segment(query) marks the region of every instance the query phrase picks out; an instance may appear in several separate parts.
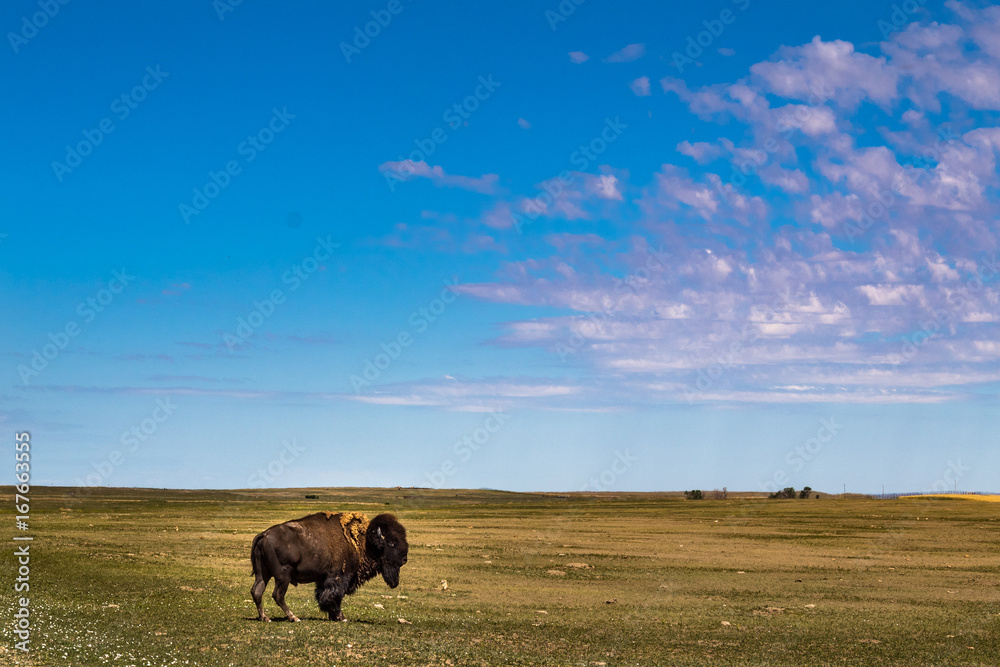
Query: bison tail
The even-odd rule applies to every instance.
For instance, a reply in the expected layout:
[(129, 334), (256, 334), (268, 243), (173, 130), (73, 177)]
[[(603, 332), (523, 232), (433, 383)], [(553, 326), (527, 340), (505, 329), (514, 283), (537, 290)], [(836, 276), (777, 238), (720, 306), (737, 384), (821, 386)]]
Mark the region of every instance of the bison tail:
[(251, 548), (251, 559), (253, 574), (259, 576), (262, 572), (262, 559), (263, 555), (261, 552), (261, 548), (258, 543), (264, 535), (264, 533), (259, 533), (253, 540)]

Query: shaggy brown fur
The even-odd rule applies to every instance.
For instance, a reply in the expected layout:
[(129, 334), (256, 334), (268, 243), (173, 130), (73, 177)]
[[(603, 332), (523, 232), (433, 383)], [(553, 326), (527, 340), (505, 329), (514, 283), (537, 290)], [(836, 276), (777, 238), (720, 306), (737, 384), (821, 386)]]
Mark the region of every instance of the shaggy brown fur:
[(408, 547), (405, 528), (390, 514), (382, 514), (369, 521), (365, 514), (322, 512), (273, 526), (255, 537), (250, 551), (255, 580), (251, 593), (258, 610), (258, 618), (263, 621), (269, 620), (263, 610), (262, 597), (270, 578), (276, 579), (272, 597), (290, 620), (298, 620), (283, 601), (288, 584), (316, 583), (316, 600), (332, 620), (346, 620), (340, 608), (343, 597), (352, 593), (367, 581), (380, 574), (392, 589), (398, 585), (400, 567), (407, 562)]

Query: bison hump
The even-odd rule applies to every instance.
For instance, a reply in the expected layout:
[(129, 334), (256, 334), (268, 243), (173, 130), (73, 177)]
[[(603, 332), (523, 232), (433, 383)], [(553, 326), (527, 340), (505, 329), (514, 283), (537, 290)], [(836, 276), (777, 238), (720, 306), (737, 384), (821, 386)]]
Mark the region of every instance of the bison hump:
[(328, 520), (338, 517), (346, 539), (357, 547), (363, 547), (367, 528), (369, 521), (368, 517), (364, 513), (354, 512), (339, 513), (328, 512), (324, 512)]

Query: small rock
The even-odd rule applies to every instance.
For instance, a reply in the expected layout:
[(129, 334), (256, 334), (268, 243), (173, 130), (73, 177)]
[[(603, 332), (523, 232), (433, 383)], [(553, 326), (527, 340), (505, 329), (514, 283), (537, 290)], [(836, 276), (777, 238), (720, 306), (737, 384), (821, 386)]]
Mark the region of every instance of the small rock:
[(806, 608), (812, 609), (816, 607), (816, 605), (814, 604), (806, 604), (805, 607)]
[(380, 603), (374, 603), (373, 606), (378, 609), (384, 609), (384, 605)]
[(547, 614), (549, 613), (545, 610), (536, 610), (536, 613), (541, 614)]
[(614, 604), (618, 602), (617, 598), (613, 598), (615, 599), (605, 600), (605, 604)]
[(567, 563), (565, 567), (569, 567), (581, 569), (592, 569), (593, 566), (585, 563), (577, 562)]
[(732, 625), (730, 622), (726, 621), (722, 621), (720, 625), (727, 626), (727, 627)]
[(413, 623), (409, 621), (404, 618), (400, 617), (399, 616), (398, 621), (401, 624), (411, 624)]
[(547, 571), (547, 574), (555, 576), (565, 576), (566, 572), (564, 571), (552, 569)]

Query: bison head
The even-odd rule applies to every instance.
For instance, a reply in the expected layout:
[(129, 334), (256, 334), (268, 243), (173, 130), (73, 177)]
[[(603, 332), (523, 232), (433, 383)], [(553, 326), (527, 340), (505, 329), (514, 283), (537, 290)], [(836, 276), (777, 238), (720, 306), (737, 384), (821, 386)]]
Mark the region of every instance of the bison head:
[(407, 562), (408, 546), (405, 529), (392, 514), (385, 513), (377, 516), (369, 524), (366, 535), (366, 550), (369, 556), (379, 564), (379, 571), (388, 586), (393, 589), (399, 585), (399, 575), (401, 566)]

